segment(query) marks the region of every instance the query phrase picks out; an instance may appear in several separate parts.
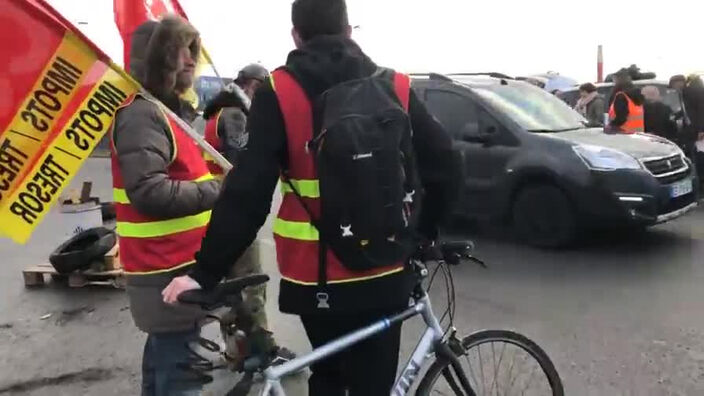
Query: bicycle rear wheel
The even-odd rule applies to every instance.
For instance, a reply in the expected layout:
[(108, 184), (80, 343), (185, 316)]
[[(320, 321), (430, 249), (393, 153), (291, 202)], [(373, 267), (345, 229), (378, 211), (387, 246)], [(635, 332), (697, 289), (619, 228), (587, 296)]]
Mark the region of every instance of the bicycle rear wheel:
[[(564, 390), (558, 373), (546, 353), (535, 343), (523, 335), (508, 330), (486, 330), (469, 335), (460, 342), (461, 348), (455, 352), (461, 364), (459, 368), (463, 371), (476, 396), (509, 396), (513, 395), (538, 396), (564, 396)], [(456, 369), (448, 361), (436, 360), (430, 367), (419, 385), (416, 395), (426, 396), (455, 395), (467, 395), (462, 390)]]

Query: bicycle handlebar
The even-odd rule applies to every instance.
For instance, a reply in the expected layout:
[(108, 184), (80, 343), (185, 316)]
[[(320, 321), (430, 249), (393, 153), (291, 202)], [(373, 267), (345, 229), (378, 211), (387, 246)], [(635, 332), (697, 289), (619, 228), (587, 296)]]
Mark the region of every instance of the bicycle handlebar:
[(418, 259), (423, 262), (432, 261), (444, 261), (448, 264), (453, 265), (458, 265), (464, 260), (470, 260), (486, 268), (486, 264), (472, 255), (474, 248), (474, 244), (470, 241), (449, 241), (425, 247), (420, 252)]
[[(225, 281), (219, 284), (214, 288), (210, 290), (191, 290), (181, 293), (178, 297), (178, 301), (182, 303), (198, 305), (204, 309), (210, 311), (225, 305), (232, 298), (241, 298), (241, 293), (244, 288), (263, 284), (269, 280), (269, 276), (262, 274), (256, 274)], [(449, 264), (454, 265), (459, 264), (463, 260), (471, 260), (485, 267), (485, 264), (480, 260), (473, 257), (471, 253), (474, 249), (474, 244), (470, 241), (449, 241), (423, 247), (415, 258), (423, 262), (432, 261), (444, 261)]]
[(210, 290), (189, 290), (182, 293), (178, 296), (178, 301), (182, 303), (198, 305), (207, 310), (213, 310), (224, 305), (229, 297), (234, 296), (240, 296), (243, 289), (247, 287), (259, 285), (265, 283), (269, 280), (269, 276), (264, 274), (256, 274), (225, 281), (219, 284), (214, 288)]

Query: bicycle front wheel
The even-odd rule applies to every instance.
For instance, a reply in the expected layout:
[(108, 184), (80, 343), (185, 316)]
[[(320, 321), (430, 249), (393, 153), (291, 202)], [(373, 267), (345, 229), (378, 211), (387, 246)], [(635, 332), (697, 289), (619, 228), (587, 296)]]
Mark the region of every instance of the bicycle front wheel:
[(513, 395), (528, 396), (564, 396), (564, 390), (558, 373), (546, 353), (535, 343), (523, 335), (508, 330), (486, 330), (469, 335), (460, 342), (461, 350), (455, 351), (462, 367), (454, 367), (446, 360), (436, 360), (429, 368), (418, 387), (416, 394), (422, 396), (466, 395), (459, 379), (457, 370), (462, 370), (473, 391), (469, 396), (509, 396)]

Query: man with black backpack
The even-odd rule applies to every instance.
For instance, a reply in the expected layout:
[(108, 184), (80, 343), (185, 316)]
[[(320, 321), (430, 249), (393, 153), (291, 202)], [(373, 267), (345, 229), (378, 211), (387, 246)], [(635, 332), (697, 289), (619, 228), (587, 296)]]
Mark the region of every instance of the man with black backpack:
[[(273, 72), (269, 82), (255, 94), (248, 121), (249, 143), (242, 155), (239, 170), (228, 175), (191, 275), (175, 279), (163, 292), (165, 301), (174, 303), (181, 292), (198, 287), (211, 288), (227, 273), (228, 267), (254, 239), (270, 210), (271, 198), (279, 178), (284, 198), (273, 227), (281, 279), (279, 303), (280, 311), (299, 315), (314, 348), (407, 306), (414, 279), (404, 264), (421, 242), (437, 238), (437, 227), (449, 211), (461, 178), (460, 167), (452, 149), (452, 141), (411, 90), (408, 76), (376, 66), (352, 40), (345, 0), (295, 0), (292, 7), (293, 37), (298, 49), (290, 53), (286, 65)], [(397, 369), (400, 335), (400, 325), (313, 366), (309, 385), (310, 395), (388, 395)]]

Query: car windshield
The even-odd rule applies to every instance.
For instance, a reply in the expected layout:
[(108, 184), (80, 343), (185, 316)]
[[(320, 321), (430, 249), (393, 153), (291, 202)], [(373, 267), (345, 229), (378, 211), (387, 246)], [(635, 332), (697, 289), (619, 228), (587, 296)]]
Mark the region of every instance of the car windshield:
[(476, 93), (489, 102), (499, 110), (511, 118), (523, 128), (531, 132), (560, 132), (584, 128), (587, 122), (583, 117), (558, 98), (538, 88), (525, 83), (512, 83), (507, 85), (496, 85), (476, 87), (473, 88)]

